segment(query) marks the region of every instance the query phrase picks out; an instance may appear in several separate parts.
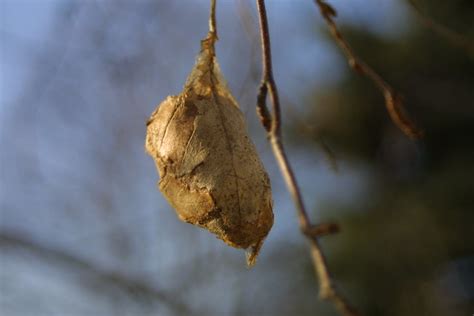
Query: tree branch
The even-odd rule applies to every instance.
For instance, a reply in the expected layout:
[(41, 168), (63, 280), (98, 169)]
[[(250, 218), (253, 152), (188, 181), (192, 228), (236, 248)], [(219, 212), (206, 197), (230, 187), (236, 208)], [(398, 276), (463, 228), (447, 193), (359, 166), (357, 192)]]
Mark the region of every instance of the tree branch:
[[(277, 88), (273, 76), (271, 55), (270, 38), (264, 0), (256, 0), (259, 14), (260, 30), (261, 38), (263, 71), (262, 78), (257, 99), (257, 112), (262, 124), (267, 132), (272, 148), (273, 152), (296, 208), (301, 232), (307, 237), (310, 243), (313, 263), (317, 275), (318, 275), (320, 287), (320, 298), (331, 301), (339, 312), (345, 316), (350, 316), (359, 315), (356, 311), (336, 289), (328, 268), (326, 260), (318, 240), (319, 236), (335, 231), (334, 226), (326, 225), (313, 225), (308, 216), (296, 178), (288, 160), (281, 138), (281, 115), (280, 106)], [(265, 101), (269, 93), (272, 105), (272, 114), (271, 116)]]
[(423, 12), (420, 7), (416, 4), (415, 0), (407, 0), (414, 10), (423, 25), (427, 28), (431, 30), (447, 40), (452, 44), (466, 51), (468, 55), (471, 59), (474, 59), (474, 45), (473, 41), (466, 37), (437, 22), (425, 14)]
[(138, 298), (152, 301), (158, 301), (168, 306), (178, 313), (183, 314), (188, 314), (192, 311), (182, 302), (177, 300), (175, 295), (161, 291), (146, 283), (140, 280), (133, 279), (119, 274), (120, 273), (106, 271), (80, 258), (62, 251), (63, 250), (56, 249), (43, 245), (32, 239), (26, 238), (16, 233), (6, 232), (0, 232), (0, 249), (13, 249), (25, 251), (39, 259), (60, 264), (81, 274), (81, 281), (90, 281), (96, 289), (98, 285), (102, 285), (101, 291), (104, 295), (109, 291), (111, 296), (116, 289), (129, 293), (131, 297), (135, 297), (138, 303)]
[(336, 42), (340, 47), (345, 55), (351, 67), (357, 72), (364, 75), (372, 81), (382, 93), (385, 99), (385, 104), (388, 112), (392, 120), (399, 129), (412, 139), (417, 139), (423, 137), (423, 131), (417, 128), (415, 124), (408, 117), (404, 109), (401, 96), (376, 72), (368, 65), (357, 56), (347, 41), (342, 35), (333, 19), (337, 14), (336, 10), (323, 0), (314, 0), (327, 24), (331, 34)]

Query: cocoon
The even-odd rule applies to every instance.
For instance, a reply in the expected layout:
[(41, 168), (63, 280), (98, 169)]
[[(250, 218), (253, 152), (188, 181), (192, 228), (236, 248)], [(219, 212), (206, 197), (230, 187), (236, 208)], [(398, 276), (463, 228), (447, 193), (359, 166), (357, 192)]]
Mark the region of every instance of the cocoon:
[(201, 42), (201, 51), (181, 93), (176, 96), (168, 96), (153, 112), (147, 124), (146, 151), (154, 160), (160, 175), (159, 189), (176, 211), (179, 218), (184, 221), (207, 229), (230, 246), (248, 249), (247, 264), (253, 265), (264, 240), (273, 225), (271, 186), (266, 172), (253, 144), (248, 135), (244, 117), (236, 101), (229, 90), (221, 74), (214, 51), (214, 40), (211, 36)]

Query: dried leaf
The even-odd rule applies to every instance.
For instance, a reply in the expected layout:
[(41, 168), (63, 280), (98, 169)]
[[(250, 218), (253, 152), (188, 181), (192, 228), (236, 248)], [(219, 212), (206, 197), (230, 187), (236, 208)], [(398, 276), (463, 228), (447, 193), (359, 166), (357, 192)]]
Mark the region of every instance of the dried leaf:
[(222, 76), (214, 53), (213, 40), (210, 36), (202, 42), (201, 52), (181, 94), (167, 97), (152, 114), (148, 124), (146, 140), (146, 150), (153, 157), (160, 175), (159, 188), (176, 211), (181, 220), (205, 228), (231, 246), (245, 249), (250, 248), (247, 259), (248, 265), (253, 265), (260, 248), (273, 223), (271, 188), (268, 176), (248, 135), (243, 115)]

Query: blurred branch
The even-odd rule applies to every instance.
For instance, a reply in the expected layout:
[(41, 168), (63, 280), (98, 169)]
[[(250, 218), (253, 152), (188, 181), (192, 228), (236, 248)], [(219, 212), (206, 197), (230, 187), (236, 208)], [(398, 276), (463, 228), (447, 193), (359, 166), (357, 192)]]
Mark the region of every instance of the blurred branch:
[[(266, 130), (276, 159), (289, 191), (295, 204), (299, 221), (300, 229), (310, 242), (313, 263), (316, 272), (319, 278), (320, 288), (320, 298), (331, 301), (342, 315), (348, 316), (358, 315), (354, 308), (349, 305), (347, 301), (336, 289), (328, 268), (326, 260), (318, 240), (319, 237), (328, 233), (332, 233), (336, 231), (336, 226), (332, 225), (314, 225), (311, 223), (304, 204), (298, 184), (287, 157), (281, 138), (281, 115), (280, 106), (277, 88), (273, 76), (271, 55), (270, 38), (264, 0), (256, 0), (259, 14), (260, 29), (262, 50), (263, 74), (261, 83), (257, 99), (257, 112), (262, 124)], [(272, 114), (271, 116), (265, 101), (269, 93), (272, 105)]]
[(296, 118), (292, 120), (295, 121), (297, 126), (301, 129), (302, 133), (306, 133), (319, 146), (324, 156), (326, 161), (330, 168), (334, 172), (339, 172), (339, 165), (337, 157), (335, 153), (327, 143), (322, 133), (321, 129), (313, 125), (303, 121)]
[(334, 152), (331, 148), (327, 143), (325, 139), (320, 132), (317, 132), (316, 135), (317, 136), (316, 141), (319, 145), (324, 155), (329, 166), (332, 171), (337, 173), (339, 170), (339, 165), (336, 154)]
[(56, 262), (81, 273), (81, 275), (87, 275), (90, 282), (98, 282), (108, 288), (112, 292), (116, 289), (132, 294), (136, 297), (149, 299), (151, 301), (158, 301), (164, 304), (167, 304), (176, 311), (182, 314), (189, 314), (189, 309), (181, 302), (175, 300), (174, 296), (166, 294), (141, 281), (132, 279), (121, 275), (117, 273), (105, 271), (73, 255), (65, 253), (61, 250), (51, 248), (13, 233), (0, 232), (0, 248), (9, 248), (20, 249), (29, 253), (43, 260)]
[(350, 66), (357, 72), (368, 77), (380, 89), (384, 96), (387, 110), (393, 122), (409, 137), (413, 139), (421, 138), (423, 134), (408, 117), (404, 110), (401, 96), (376, 72), (356, 55), (350, 45), (342, 35), (333, 19), (337, 15), (336, 10), (323, 0), (314, 0), (327, 24), (331, 34), (346, 56)]
[(474, 58), (474, 42), (470, 39), (435, 21), (423, 12), (416, 2), (413, 0), (407, 0), (414, 10), (423, 25), (427, 28), (431, 30), (439, 35), (448, 41), (452, 44), (466, 51), (470, 58)]

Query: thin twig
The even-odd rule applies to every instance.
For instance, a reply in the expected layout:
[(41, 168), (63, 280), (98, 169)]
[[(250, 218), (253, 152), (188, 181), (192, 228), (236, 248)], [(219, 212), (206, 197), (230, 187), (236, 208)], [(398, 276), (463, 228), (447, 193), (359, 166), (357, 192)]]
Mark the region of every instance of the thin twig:
[(327, 24), (331, 34), (344, 53), (350, 65), (355, 71), (368, 77), (381, 91), (385, 99), (385, 104), (388, 112), (393, 122), (409, 137), (413, 139), (421, 138), (423, 134), (421, 130), (417, 128), (413, 122), (407, 116), (403, 107), (401, 96), (376, 72), (368, 65), (357, 56), (347, 41), (342, 35), (333, 19), (337, 14), (334, 8), (331, 7), (328, 3), (323, 0), (314, 0)]
[(209, 31), (206, 38), (201, 41), (201, 49), (203, 50), (207, 50), (214, 58), (215, 54), (215, 42), (218, 40), (216, 22), (216, 1), (218, 0), (210, 0), (210, 7), (209, 22), (208, 20), (209, 26)]
[(182, 301), (177, 299), (176, 295), (157, 289), (145, 280), (140, 280), (124, 276), (116, 272), (107, 271), (81, 258), (61, 249), (56, 249), (38, 242), (37, 240), (31, 239), (14, 232), (2, 231), (0, 234), (0, 250), (3, 254), (5, 250), (12, 250), (19, 251), (21, 254), (28, 253), (28, 257), (32, 256), (36, 259), (49, 263), (58, 264), (74, 271), (71, 276), (80, 276), (78, 286), (85, 286), (91, 283), (95, 288), (100, 290), (101, 295), (108, 295), (115, 298), (117, 294), (117, 290), (127, 292), (132, 299), (138, 304), (143, 304), (144, 300), (152, 302), (158, 301), (160, 305), (166, 305), (177, 314), (182, 315), (190, 315), (193, 311)]
[(210, 14), (209, 19), (209, 32), (216, 40), (217, 38), (216, 17), (216, 0), (211, 0)]
[[(287, 157), (281, 138), (281, 115), (279, 99), (276, 85), (273, 76), (271, 55), (270, 38), (264, 0), (256, 0), (258, 9), (259, 16), (262, 51), (263, 72), (262, 79), (257, 100), (257, 110), (262, 124), (266, 130), (277, 162), (296, 207), (300, 228), (303, 234), (307, 237), (310, 242), (312, 258), (314, 267), (319, 279), (320, 289), (320, 297), (333, 303), (338, 311), (345, 316), (353, 316), (359, 314), (348, 303), (346, 299), (336, 290), (334, 283), (328, 269), (327, 263), (318, 240), (318, 238), (322, 232), (327, 233), (336, 231), (333, 226), (324, 225), (325, 229), (318, 229), (318, 225), (314, 225), (311, 223), (307, 212), (294, 174)], [(266, 97), (269, 92), (273, 110), (271, 116), (266, 104)]]
[(423, 12), (416, 2), (413, 0), (407, 0), (408, 2), (413, 8), (416, 14), (420, 20), (423, 25), (427, 28), (438, 34), (450, 42), (454, 45), (466, 51), (470, 58), (474, 58), (474, 42), (470, 39), (435, 21)]

